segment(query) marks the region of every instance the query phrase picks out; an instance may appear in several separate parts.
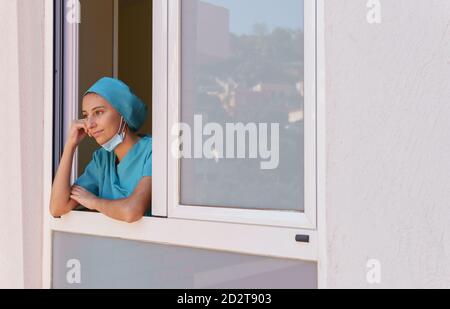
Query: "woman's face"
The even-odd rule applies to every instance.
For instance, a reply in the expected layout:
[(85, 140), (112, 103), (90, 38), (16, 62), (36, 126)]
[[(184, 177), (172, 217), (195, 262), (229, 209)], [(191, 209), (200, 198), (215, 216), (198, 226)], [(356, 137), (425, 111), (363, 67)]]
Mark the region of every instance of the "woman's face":
[(88, 132), (96, 141), (100, 145), (101, 145), (107, 142), (118, 132), (120, 124), (121, 118), (120, 114), (113, 108), (111, 104), (102, 97), (94, 93), (90, 93), (83, 98), (82, 111), (83, 118), (86, 122)]

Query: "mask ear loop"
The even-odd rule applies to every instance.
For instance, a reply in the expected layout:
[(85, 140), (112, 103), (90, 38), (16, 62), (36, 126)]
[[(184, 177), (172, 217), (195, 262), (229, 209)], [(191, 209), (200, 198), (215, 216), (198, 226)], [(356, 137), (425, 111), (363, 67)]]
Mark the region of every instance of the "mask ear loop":
[[(122, 115), (121, 120), (121, 124), (120, 124), (118, 133), (119, 135), (122, 134), (123, 134), (123, 139), (125, 139), (126, 135), (125, 129), (126, 127), (126, 123)], [(122, 126), (122, 121), (123, 123), (123, 129)], [(121, 132), (122, 130), (122, 133), (119, 134), (119, 132)]]

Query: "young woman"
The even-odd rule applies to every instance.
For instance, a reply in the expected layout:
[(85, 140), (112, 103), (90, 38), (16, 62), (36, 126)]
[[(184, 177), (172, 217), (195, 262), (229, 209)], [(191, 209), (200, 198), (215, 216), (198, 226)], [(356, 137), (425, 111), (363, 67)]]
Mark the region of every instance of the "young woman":
[[(131, 90), (126, 84), (116, 79), (105, 77), (96, 82), (84, 95), (82, 104), (83, 110), (83, 119), (73, 121), (60, 164), (53, 183), (50, 206), (50, 212), (52, 216), (59, 217), (71, 211), (79, 204), (91, 210), (98, 211), (111, 218), (131, 223), (139, 220), (145, 215), (150, 215), (152, 182), (152, 140), (150, 136), (140, 135), (136, 133), (145, 122), (147, 115), (147, 107)], [(92, 160), (87, 166), (83, 174), (78, 178), (73, 186), (70, 185), (71, 169), (74, 153), (80, 142), (87, 136), (94, 138), (101, 148), (94, 152)]]

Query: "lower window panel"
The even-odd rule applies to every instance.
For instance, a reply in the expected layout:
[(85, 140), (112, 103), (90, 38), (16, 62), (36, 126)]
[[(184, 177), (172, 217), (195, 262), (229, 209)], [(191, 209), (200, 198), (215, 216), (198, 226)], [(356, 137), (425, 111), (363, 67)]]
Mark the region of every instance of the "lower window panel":
[(239, 288), (251, 288), (255, 289), (264, 288), (317, 288), (317, 264), (298, 260), (280, 259), (192, 248), (158, 244), (136, 241), (58, 232), (53, 232), (52, 288), (193, 288), (216, 288), (220, 289)]

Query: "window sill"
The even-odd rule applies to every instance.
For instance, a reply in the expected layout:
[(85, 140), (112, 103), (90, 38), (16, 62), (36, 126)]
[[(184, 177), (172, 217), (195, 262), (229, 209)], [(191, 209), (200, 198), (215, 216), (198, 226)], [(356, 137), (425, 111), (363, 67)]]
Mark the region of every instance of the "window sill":
[[(318, 261), (317, 246), (317, 231), (263, 226), (181, 219), (146, 217), (135, 223), (131, 224), (110, 219), (101, 213), (73, 211), (60, 218), (50, 218), (50, 227), (52, 231), (116, 238), (179, 246), (183, 246), (209, 250), (230, 251), (245, 254), (265, 256), (279, 258), (289, 258), (307, 261)], [(309, 243), (296, 242), (295, 238), (298, 234), (309, 235)], [(214, 231), (214, 233), (205, 233), (205, 231)]]

